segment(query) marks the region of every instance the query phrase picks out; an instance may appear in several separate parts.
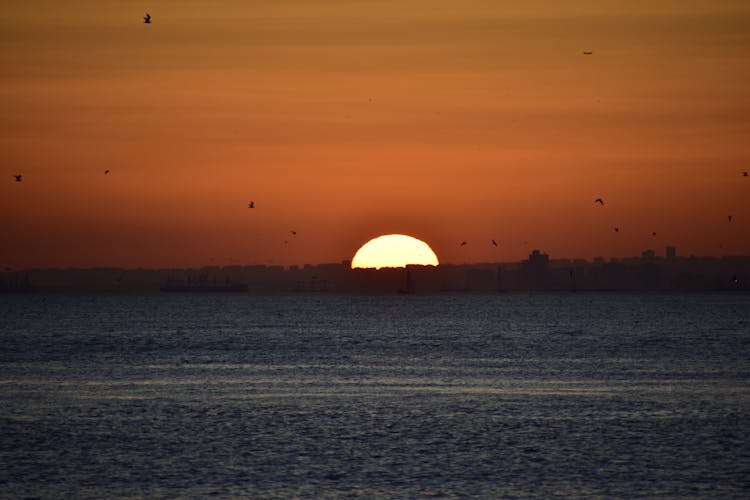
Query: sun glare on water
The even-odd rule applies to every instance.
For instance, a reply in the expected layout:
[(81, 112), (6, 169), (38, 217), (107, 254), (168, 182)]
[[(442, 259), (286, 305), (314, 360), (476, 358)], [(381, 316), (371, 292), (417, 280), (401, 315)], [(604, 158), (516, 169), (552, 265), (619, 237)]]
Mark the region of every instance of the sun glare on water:
[(409, 264), (426, 265), (439, 265), (437, 256), (427, 243), (411, 236), (397, 234), (381, 235), (372, 239), (366, 243), (357, 251), (352, 260), (351, 268), (369, 268), (404, 267)]

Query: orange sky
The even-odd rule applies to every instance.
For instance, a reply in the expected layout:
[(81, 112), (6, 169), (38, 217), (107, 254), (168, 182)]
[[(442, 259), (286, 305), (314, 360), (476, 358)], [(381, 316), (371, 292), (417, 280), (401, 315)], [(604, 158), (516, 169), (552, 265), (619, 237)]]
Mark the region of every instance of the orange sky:
[[(428, 241), (442, 262), (518, 261), (536, 247), (556, 257), (624, 257), (674, 244), (681, 255), (750, 255), (750, 177), (741, 177), (750, 167), (750, 8), (748, 1), (647, 1), (355, 0), (195, 1), (105, 2), (89, 0), (26, 0), (0, 3), (0, 225), (0, 267), (117, 266), (170, 267), (236, 264), (302, 264), (348, 260), (370, 237), (396, 231)], [(141, 23), (146, 9), (152, 16), (152, 25)]]

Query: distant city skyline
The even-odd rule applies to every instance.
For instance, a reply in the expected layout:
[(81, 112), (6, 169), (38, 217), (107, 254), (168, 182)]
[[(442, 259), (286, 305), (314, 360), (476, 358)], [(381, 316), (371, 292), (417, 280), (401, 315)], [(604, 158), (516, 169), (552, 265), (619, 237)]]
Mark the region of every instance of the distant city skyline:
[[(589, 258), (578, 256), (555, 256), (546, 251), (539, 248), (532, 249), (524, 258), (516, 260), (490, 260), (458, 263), (452, 262), (439, 263), (435, 265), (427, 265), (432, 267), (447, 266), (467, 266), (485, 264), (511, 264), (520, 262), (540, 255), (549, 261), (554, 262), (560, 261), (601, 263), (644, 258), (661, 259), (710, 258), (714, 259), (731, 258), (750, 258), (750, 255), (721, 255), (717, 256), (688, 254), (680, 253), (674, 245), (668, 245), (661, 249), (645, 248), (636, 254), (622, 257), (607, 257), (599, 255)], [(324, 262), (311, 262), (284, 264), (276, 263), (253, 263), (245, 264), (237, 262), (210, 262), (195, 266), (165, 266), (157, 267), (137, 266), (133, 267), (121, 266), (90, 266), (84, 267), (68, 266), (58, 267), (44, 266), (33, 268), (18, 268), (8, 267), (0, 268), (0, 272), (14, 272), (32, 269), (137, 269), (189, 269), (247, 267), (276, 267), (286, 269), (294, 269), (308, 267), (344, 264), (351, 267), (352, 258), (345, 257), (341, 259)], [(400, 265), (385, 266), (382, 268), (402, 268), (406, 266)], [(406, 264), (409, 266), (422, 264)]]
[[(323, 265), (344, 264), (351, 266), (353, 256), (344, 255), (340, 258), (322, 262), (299, 262), (283, 263), (270, 259), (266, 262), (241, 262), (233, 257), (222, 262), (213, 258), (206, 262), (183, 266), (172, 264), (155, 266), (89, 265), (77, 266), (73, 265), (51, 266), (47, 265), (22, 267), (0, 266), (0, 272), (15, 272), (36, 269), (148, 269), (152, 270), (175, 269), (229, 268), (234, 267), (277, 267), (285, 269), (292, 269)], [(645, 248), (631, 255), (625, 255), (620, 257), (599, 255), (589, 256), (581, 256), (555, 255), (538, 247), (528, 246), (529, 250), (527, 254), (518, 259), (482, 260), (459, 262), (439, 262), (436, 266), (468, 266), (482, 264), (509, 264), (521, 262), (535, 254), (552, 255), (552, 261), (613, 262), (649, 256), (656, 259), (683, 258), (701, 258), (705, 257), (718, 259), (725, 258), (750, 258), (750, 253), (746, 255), (701, 255), (680, 253), (675, 245), (667, 245), (662, 248)], [(458, 246), (467, 246), (468, 242), (461, 242)], [(396, 268), (404, 266), (395, 265)]]
[(674, 244), (684, 255), (750, 255), (750, 119), (750, 4), (744, 0), (664, 0), (659, 2), (422, 0), (364, 2), (228, 0), (209, 5), (191, 0), (160, 0), (146, 7), (120, 2), (29, 0), (1, 5), (0, 154), (0, 267), (191, 267), (215, 264), (315, 264), (350, 259), (363, 243), (381, 234), (402, 233), (428, 242), (442, 263), (520, 261), (536, 247), (558, 256), (621, 258)]
[(607, 260), (600, 258), (594, 260), (550, 258), (548, 254), (535, 249), (524, 260), (517, 262), (491, 262), (464, 264), (414, 265), (380, 268), (352, 268), (351, 261), (302, 266), (258, 265), (203, 266), (199, 268), (133, 269), (112, 268), (7, 270), (0, 273), (0, 292), (52, 292), (56, 291), (109, 292), (241, 293), (292, 292), (388, 293), (545, 291), (750, 291), (750, 256), (716, 258), (712, 257), (679, 256), (674, 247), (667, 247), (663, 258), (648, 248), (639, 256)]

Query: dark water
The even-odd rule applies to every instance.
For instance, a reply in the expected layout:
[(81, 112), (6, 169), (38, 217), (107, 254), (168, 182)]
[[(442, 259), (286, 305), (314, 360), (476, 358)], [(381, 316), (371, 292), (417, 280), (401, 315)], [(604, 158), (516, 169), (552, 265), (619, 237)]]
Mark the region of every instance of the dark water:
[(750, 296), (729, 294), (649, 295), (605, 294), (533, 294), (374, 296), (300, 295), (56, 295), (0, 296), (0, 497), (8, 497), (326, 497), (496, 497), (563, 496), (740, 498), (750, 496)]

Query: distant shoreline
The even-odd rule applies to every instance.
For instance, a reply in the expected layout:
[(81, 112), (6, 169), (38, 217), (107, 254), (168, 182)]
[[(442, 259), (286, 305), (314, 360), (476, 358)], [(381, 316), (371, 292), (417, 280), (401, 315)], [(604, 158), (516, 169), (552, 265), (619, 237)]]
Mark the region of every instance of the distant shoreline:
[(349, 261), (316, 265), (294, 266), (208, 266), (197, 269), (88, 268), (7, 270), (0, 272), (0, 292), (13, 293), (40, 291), (143, 292), (174, 288), (182, 293), (219, 292), (224, 288), (234, 293), (273, 292), (371, 292), (394, 293), (407, 287), (417, 293), (454, 291), (479, 292), (554, 291), (584, 292), (653, 291), (750, 291), (750, 256), (714, 257), (657, 257), (649, 250), (640, 257), (596, 261), (555, 259), (535, 250), (526, 260), (511, 263), (442, 264), (438, 266), (409, 265), (409, 274), (403, 268), (351, 269)]

